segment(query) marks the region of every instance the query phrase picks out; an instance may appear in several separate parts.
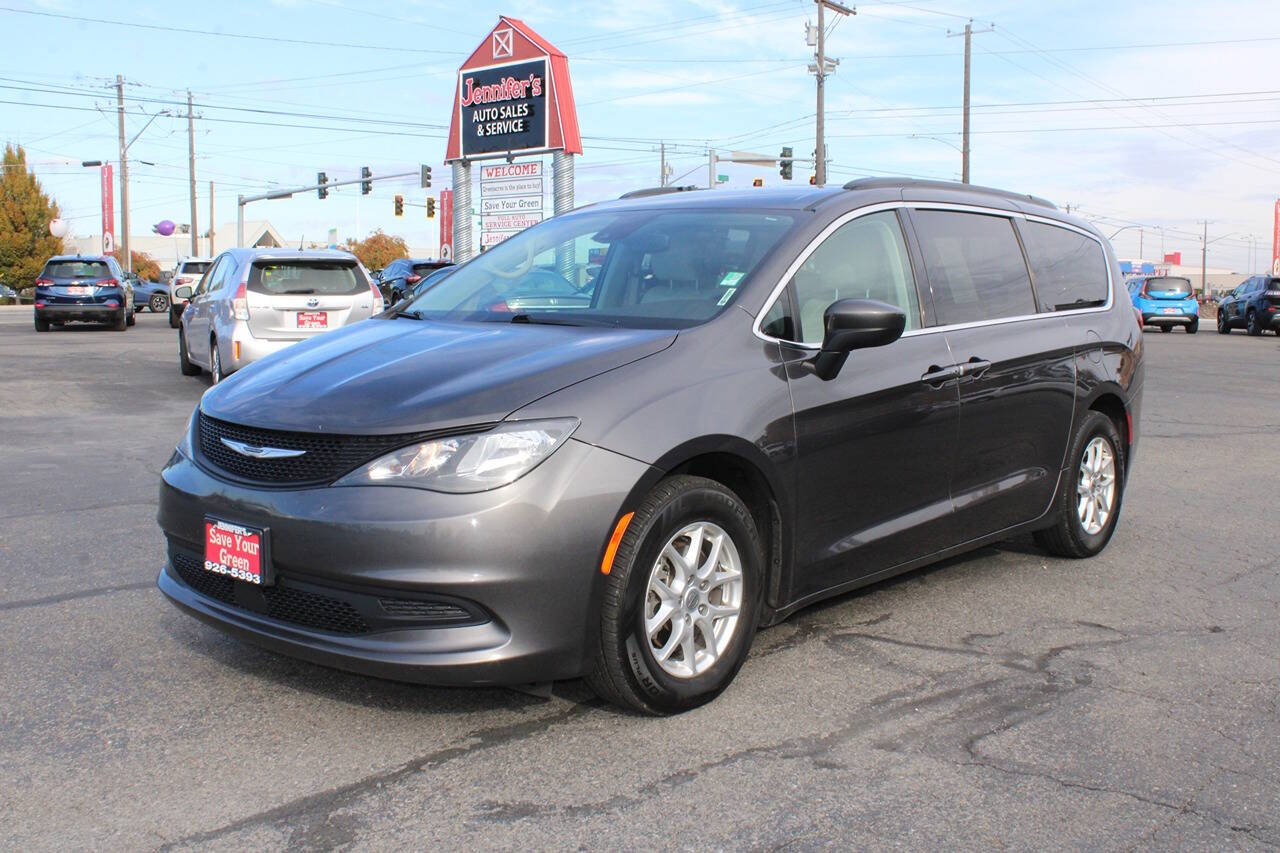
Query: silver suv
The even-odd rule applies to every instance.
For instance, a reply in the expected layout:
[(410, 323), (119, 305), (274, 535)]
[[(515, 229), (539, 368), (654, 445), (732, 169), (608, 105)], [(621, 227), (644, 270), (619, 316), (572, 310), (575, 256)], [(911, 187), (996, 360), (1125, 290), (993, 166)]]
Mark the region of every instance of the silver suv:
[(317, 334), (366, 319), (382, 309), (382, 296), (358, 260), (350, 253), (326, 250), (298, 251), (272, 249), (233, 249), (220, 254), (196, 286), (180, 285), (173, 290), (176, 300), (190, 300), (181, 317), (179, 337), (180, 364), (183, 375), (196, 375), (208, 369), (214, 384), (234, 371), (262, 357)]

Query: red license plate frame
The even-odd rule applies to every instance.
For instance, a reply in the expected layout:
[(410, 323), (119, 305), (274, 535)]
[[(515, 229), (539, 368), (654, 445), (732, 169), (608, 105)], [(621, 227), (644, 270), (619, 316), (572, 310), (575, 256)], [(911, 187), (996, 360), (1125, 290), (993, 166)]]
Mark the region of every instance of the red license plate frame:
[(328, 329), (328, 314), (324, 311), (299, 311), (296, 315), (296, 327), (299, 329)]
[(257, 586), (269, 586), (274, 580), (269, 549), (269, 528), (250, 526), (207, 515), (204, 517), (205, 535), (205, 550), (202, 568), (207, 571), (229, 577), (237, 581)]

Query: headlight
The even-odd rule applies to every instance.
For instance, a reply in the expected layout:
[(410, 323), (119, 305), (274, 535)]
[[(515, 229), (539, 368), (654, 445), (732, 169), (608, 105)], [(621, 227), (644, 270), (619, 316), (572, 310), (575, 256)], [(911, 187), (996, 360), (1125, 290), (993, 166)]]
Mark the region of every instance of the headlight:
[(175, 451), (188, 459), (193, 459), (193, 449), (191, 436), (195, 420), (199, 410), (198, 404), (190, 415), (175, 449)]
[(568, 439), (580, 422), (574, 418), (504, 423), (487, 432), (439, 438), (405, 447), (380, 457), (339, 480), (335, 485), (386, 485), (407, 486), (449, 493), (480, 492), (509, 484), (530, 471), (547, 458)]

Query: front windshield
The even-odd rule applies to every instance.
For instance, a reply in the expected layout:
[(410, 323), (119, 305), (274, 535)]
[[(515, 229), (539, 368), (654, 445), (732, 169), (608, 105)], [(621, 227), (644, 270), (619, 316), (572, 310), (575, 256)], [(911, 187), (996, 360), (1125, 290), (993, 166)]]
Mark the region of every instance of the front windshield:
[(740, 286), (793, 223), (793, 217), (772, 213), (693, 210), (665, 211), (637, 210), (586, 212), (550, 220), (512, 237), (451, 272), (445, 279), (421, 291), (401, 312), (429, 319), (490, 322), (521, 320), (574, 325), (603, 325), (644, 328), (684, 328), (707, 321), (731, 304)]

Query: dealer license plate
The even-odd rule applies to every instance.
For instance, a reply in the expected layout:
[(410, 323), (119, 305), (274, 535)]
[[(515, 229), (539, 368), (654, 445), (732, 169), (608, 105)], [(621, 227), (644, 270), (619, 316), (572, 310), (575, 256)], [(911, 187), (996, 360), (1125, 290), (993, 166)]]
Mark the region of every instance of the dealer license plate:
[(327, 312), (297, 312), (297, 328), (302, 329), (310, 329), (327, 328), (328, 322)]
[(73, 295), (87, 295), (90, 291), (90, 287), (86, 286), (69, 286), (67, 289), (68, 294)]
[(211, 572), (228, 576), (238, 580), (257, 585), (270, 583), (266, 550), (266, 531), (213, 518), (205, 517), (206, 535), (204, 569)]
[(1160, 310), (1164, 314), (1175, 314), (1179, 313), (1179, 309), (1173, 308), (1165, 308)]

